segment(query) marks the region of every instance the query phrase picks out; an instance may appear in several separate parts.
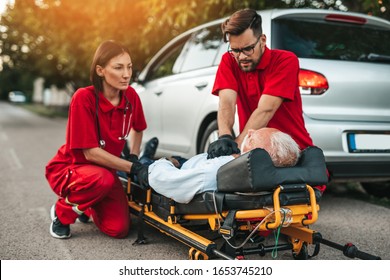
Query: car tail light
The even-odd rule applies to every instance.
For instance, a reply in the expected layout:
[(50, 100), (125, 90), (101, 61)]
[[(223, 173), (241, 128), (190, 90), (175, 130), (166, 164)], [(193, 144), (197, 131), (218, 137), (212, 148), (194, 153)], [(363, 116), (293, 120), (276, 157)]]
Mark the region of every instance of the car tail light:
[(303, 69), (300, 69), (299, 74), (299, 82), (300, 90), (301, 94), (310, 95), (320, 95), (327, 91), (328, 87), (328, 82), (325, 76), (317, 72), (312, 71)]
[(325, 20), (330, 21), (342, 22), (347, 23), (357, 24), (362, 25), (366, 24), (367, 20), (365, 18), (354, 16), (346, 15), (334, 14), (330, 14), (325, 17)]

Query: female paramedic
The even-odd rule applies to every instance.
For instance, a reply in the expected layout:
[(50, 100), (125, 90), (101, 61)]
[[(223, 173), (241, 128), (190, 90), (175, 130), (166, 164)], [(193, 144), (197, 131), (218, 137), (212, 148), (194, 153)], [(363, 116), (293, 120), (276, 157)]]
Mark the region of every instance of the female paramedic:
[[(70, 226), (79, 217), (87, 218), (91, 215), (94, 223), (103, 233), (116, 238), (123, 238), (127, 236), (131, 223), (126, 195), (115, 172), (122, 171), (135, 175), (140, 179), (147, 168), (138, 162), (137, 157), (139, 155), (142, 136), (146, 126), (143, 110), (139, 97), (133, 88), (128, 85), (132, 74), (132, 62), (128, 49), (115, 41), (105, 41), (96, 50), (90, 70), (90, 78), (93, 86), (78, 89), (74, 94), (70, 103), (65, 143), (48, 163), (46, 167), (46, 177), (53, 191), (58, 195), (58, 199), (51, 209), (52, 222), (50, 226), (50, 234), (56, 238), (67, 238), (71, 237)], [(133, 154), (133, 162), (119, 158), (128, 137), (129, 137), (130, 149)]]

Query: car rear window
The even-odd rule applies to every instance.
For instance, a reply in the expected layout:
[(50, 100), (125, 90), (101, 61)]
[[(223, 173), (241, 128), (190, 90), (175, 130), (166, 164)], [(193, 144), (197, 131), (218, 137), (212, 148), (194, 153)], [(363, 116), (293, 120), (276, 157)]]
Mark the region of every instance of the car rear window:
[(367, 25), (362, 25), (340, 22), (328, 22), (310, 19), (305, 20), (288, 18), (275, 19), (272, 24), (272, 48), (288, 50), (293, 52), (300, 58), (330, 59), (334, 60), (361, 61), (386, 63), (390, 63), (390, 30), (382, 27)]

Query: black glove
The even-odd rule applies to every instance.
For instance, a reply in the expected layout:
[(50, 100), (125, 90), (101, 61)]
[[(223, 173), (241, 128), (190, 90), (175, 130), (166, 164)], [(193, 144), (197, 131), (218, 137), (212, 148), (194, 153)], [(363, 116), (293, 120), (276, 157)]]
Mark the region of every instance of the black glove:
[(233, 136), (231, 135), (226, 134), (219, 137), (219, 139), (215, 141), (210, 144), (207, 152), (208, 154), (207, 158), (210, 159), (221, 156), (236, 154), (240, 154), (240, 151), (237, 144), (234, 140)]
[(135, 161), (136, 163), (139, 159), (137, 155), (133, 154), (130, 154), (126, 157), (126, 161), (127, 160), (134, 163)]
[(148, 179), (148, 166), (144, 165), (137, 161), (133, 163), (131, 168), (130, 171), (130, 175), (135, 175), (137, 179), (139, 184), (143, 187), (147, 187), (149, 186)]

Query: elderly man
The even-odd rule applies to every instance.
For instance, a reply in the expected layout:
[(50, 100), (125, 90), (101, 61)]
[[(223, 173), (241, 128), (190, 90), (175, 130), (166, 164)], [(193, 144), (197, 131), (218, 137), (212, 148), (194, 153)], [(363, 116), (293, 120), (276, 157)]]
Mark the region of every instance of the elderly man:
[[(217, 189), (217, 182), (216, 177), (218, 169), (223, 165), (239, 156), (238, 154), (207, 159), (207, 153), (194, 156), (184, 163), (180, 169), (176, 168), (172, 162), (166, 159), (159, 159), (149, 166), (149, 184), (155, 191), (180, 203), (189, 203), (195, 195), (207, 191), (213, 191)], [(242, 153), (245, 153), (256, 148), (262, 148), (268, 152), (275, 166), (280, 167), (292, 166), (296, 164), (300, 154), (300, 150), (298, 144), (287, 134), (273, 128), (262, 128), (257, 130), (249, 130), (241, 146)]]

